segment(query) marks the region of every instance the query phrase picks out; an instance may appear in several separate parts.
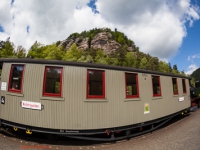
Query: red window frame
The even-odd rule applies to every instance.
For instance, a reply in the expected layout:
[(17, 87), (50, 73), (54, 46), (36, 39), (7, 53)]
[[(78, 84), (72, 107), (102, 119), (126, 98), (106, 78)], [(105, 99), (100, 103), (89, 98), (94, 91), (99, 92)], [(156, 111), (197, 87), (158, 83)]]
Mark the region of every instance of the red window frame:
[[(61, 97), (62, 93), (62, 83), (63, 69), (62, 67), (47, 66), (46, 65), (44, 73), (43, 88), (43, 96), (48, 96), (57, 97)], [(46, 85), (45, 87), (46, 83), (47, 69), (49, 68), (60, 69), (61, 73), (60, 74), (60, 84), (59, 93), (58, 94), (54, 93), (50, 93), (44, 91), (46, 91)]]
[[(86, 90), (86, 94), (87, 98), (97, 98), (101, 99), (105, 98), (105, 71), (104, 70), (100, 70), (88, 69), (87, 72), (87, 81), (86, 86), (87, 84)], [(89, 74), (90, 71), (97, 72), (101, 72), (102, 74), (102, 85), (101, 83), (102, 91), (102, 95), (90, 95), (89, 92), (90, 92), (89, 89), (90, 88), (89, 83), (90, 79)]]
[[(138, 78), (138, 74), (130, 73), (125, 73), (125, 88), (126, 98), (138, 98), (139, 96), (139, 91)], [(135, 76), (136, 84), (136, 90), (137, 94), (135, 95), (128, 95), (127, 86), (128, 88), (127, 81), (127, 75), (131, 75)]]
[[(177, 78), (172, 78), (173, 93), (174, 95), (178, 95), (178, 88)], [(175, 92), (174, 85), (174, 79), (176, 81), (177, 91), (177, 92)]]
[[(22, 86), (23, 81), (24, 71), (25, 68), (24, 65), (13, 64), (11, 67), (10, 71), (9, 82), (8, 91), (11, 92), (22, 93), (22, 88), (23, 84)], [(11, 88), (12, 85), (10, 84), (14, 83), (12, 81), (13, 75), (13, 71), (14, 67), (18, 67), (17, 66), (23, 67), (23, 70), (21, 76), (20, 85), (20, 89), (18, 90), (19, 89), (15, 89)]]
[[(153, 97), (157, 97), (162, 95), (162, 93), (160, 81), (160, 76), (152, 76), (152, 87)], [(159, 94), (155, 94), (154, 91), (154, 87), (153, 78), (158, 78), (158, 85), (160, 86), (158, 86), (160, 89), (160, 93)]]
[(187, 94), (186, 85), (185, 79), (182, 79), (182, 83), (183, 91), (184, 95), (186, 92)]

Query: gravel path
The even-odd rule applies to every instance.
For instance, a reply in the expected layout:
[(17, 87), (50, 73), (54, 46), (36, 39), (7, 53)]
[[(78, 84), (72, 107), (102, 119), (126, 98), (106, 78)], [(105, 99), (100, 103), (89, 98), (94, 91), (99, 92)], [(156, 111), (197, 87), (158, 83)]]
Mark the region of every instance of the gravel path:
[[(16, 150), (23, 149), (34, 150), (42, 149), (46, 150), (50, 149), (55, 150), (82, 150), (80, 149), (89, 150), (146, 150), (200, 150), (200, 108), (196, 112), (192, 113), (188, 116), (162, 128), (151, 133), (143, 135), (139, 137), (130, 139), (129, 141), (125, 140), (123, 141), (119, 141), (115, 143), (99, 143), (97, 144), (93, 142), (79, 141), (74, 141), (76, 140), (71, 141), (61, 142), (43, 141), (31, 140), (27, 137), (15, 137), (11, 135), (7, 134), (3, 132), (0, 132), (0, 150)], [(46, 144), (40, 144), (44, 142)]]

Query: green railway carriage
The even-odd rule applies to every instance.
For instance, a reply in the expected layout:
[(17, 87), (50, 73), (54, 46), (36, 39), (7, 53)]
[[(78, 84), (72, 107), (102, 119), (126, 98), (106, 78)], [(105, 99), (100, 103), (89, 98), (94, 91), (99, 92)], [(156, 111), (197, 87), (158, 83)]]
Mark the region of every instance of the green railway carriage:
[[(96, 138), (91, 138), (86, 135), (101, 134), (106, 134), (109, 138), (102, 138), (97, 140), (117, 140), (130, 137), (135, 136), (135, 130), (151, 124), (149, 131), (156, 129), (158, 124), (162, 124), (178, 114), (187, 112), (190, 106), (189, 78), (178, 75), (133, 68), (86, 63), (73, 62), (50, 60), (22, 59), (0, 59), (2, 68), (1, 79), (1, 89), (0, 94), (1, 98), (0, 111), (0, 124), (4, 127), (11, 127), (17, 130), (24, 130), (28, 133), (37, 132), (42, 132), (48, 134), (67, 136), (77, 138), (94, 140)], [(121, 136), (116, 136), (119, 132)]]

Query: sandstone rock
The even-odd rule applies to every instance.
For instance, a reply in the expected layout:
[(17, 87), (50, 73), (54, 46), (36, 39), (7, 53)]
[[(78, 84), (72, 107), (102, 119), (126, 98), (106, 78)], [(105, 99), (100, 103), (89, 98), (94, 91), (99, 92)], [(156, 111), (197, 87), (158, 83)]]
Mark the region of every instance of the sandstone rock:
[(88, 48), (89, 48), (89, 38), (87, 37), (88, 38), (84, 38), (80, 44), (78, 45), (78, 49), (84, 50)]
[(71, 39), (67, 41), (66, 44), (65, 49), (69, 49), (74, 42), (74, 41), (75, 40)]
[[(120, 48), (122, 48), (122, 45), (115, 41), (113, 38), (111, 33), (105, 30), (104, 31), (104, 32), (97, 33), (91, 40), (91, 42), (89, 37), (84, 38), (81, 36), (77, 38), (76, 38), (73, 36), (61, 42), (60, 45), (61, 45), (65, 48), (64, 49), (68, 50), (73, 43), (75, 43), (77, 45), (78, 49), (84, 50), (88, 48), (92, 48), (98, 50), (96, 49), (101, 49), (103, 50), (105, 54), (109, 54)], [(134, 51), (134, 48), (132, 47), (128, 47), (127, 50), (130, 51)]]

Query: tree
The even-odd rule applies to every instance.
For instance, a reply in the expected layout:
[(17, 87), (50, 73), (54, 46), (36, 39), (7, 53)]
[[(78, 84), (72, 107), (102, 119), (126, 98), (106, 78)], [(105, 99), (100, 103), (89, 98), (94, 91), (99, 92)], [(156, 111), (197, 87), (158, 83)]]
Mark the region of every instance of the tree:
[(109, 56), (108, 61), (108, 63), (109, 65), (113, 65), (118, 66), (119, 64), (119, 60), (116, 58), (110, 58)]
[(127, 52), (124, 63), (124, 66), (133, 67), (135, 68), (136, 66), (137, 61), (136, 60), (135, 56), (133, 52)]
[(76, 44), (73, 44), (65, 54), (63, 58), (63, 60), (73, 61), (77, 61), (80, 57), (81, 59), (82, 53), (82, 51), (77, 48)]
[(172, 70), (171, 65), (172, 64), (168, 63), (169, 69), (169, 73), (172, 73)]
[(62, 60), (64, 54), (63, 47), (62, 46), (58, 47), (57, 48), (56, 44), (52, 44), (52, 45), (47, 46), (44, 52), (45, 58), (45, 59), (54, 60)]
[(147, 61), (146, 57), (143, 57), (140, 62), (139, 68), (142, 69), (146, 69), (147, 67)]
[(151, 57), (150, 55), (148, 62), (147, 68), (150, 70), (153, 70), (158, 71), (159, 69), (159, 61), (157, 57)]
[(171, 73), (170, 72), (169, 64), (163, 61), (160, 61), (159, 64), (159, 69), (157, 69), (161, 72)]
[(37, 58), (41, 58), (39, 59), (43, 58), (44, 59), (45, 58), (44, 51), (46, 49), (45, 46), (44, 46), (40, 43), (36, 41), (31, 47), (29, 51), (28, 52), (27, 58), (28, 57)]
[(195, 70), (190, 76), (194, 78), (196, 82), (197, 81), (200, 81), (200, 68), (199, 68)]
[(95, 60), (95, 63), (104, 64), (108, 64), (109, 62), (108, 63), (108, 58), (105, 53), (101, 50), (99, 50), (101, 49), (97, 50), (97, 52), (96, 56), (94, 60)]
[(16, 48), (18, 49), (15, 51), (15, 56), (19, 58), (25, 58), (26, 56), (26, 49), (20, 45)]
[[(123, 48), (120, 48), (116, 49), (116, 51), (110, 53), (112, 54), (109, 54), (110, 60), (114, 60), (115, 61), (113, 61), (115, 65), (122, 66), (124, 65), (125, 58), (126, 56), (126, 52), (127, 54), (126, 50), (122, 49)], [(118, 60), (116, 62), (115, 58), (116, 59)]]
[(56, 44), (56, 46), (59, 46), (61, 43), (61, 41), (57, 41)]
[(177, 65), (173, 65), (172, 73), (176, 74), (180, 74), (178, 70)]
[(137, 64), (136, 62), (136, 68), (140, 68), (140, 63), (141, 61), (145, 56), (146, 60), (149, 56), (146, 54), (142, 52), (137, 52), (137, 57), (136, 58), (137, 62), (136, 60)]
[(92, 60), (91, 60), (92, 62), (95, 58), (97, 54), (97, 50), (90, 48), (88, 48), (82, 51), (82, 56), (83, 54), (86, 58), (89, 54), (92, 58)]
[(1, 51), (4, 47), (5, 43), (5, 41), (0, 41), (0, 49)]
[(7, 41), (3, 42), (1, 40), (0, 53), (0, 58), (7, 58), (15, 56), (14, 55), (14, 44), (8, 40), (10, 39), (8, 37)]
[(180, 73), (181, 75), (186, 76), (185, 72), (184, 71), (183, 69)]
[[(30, 48), (28, 52), (27, 57), (42, 59), (50, 59), (74, 61), (85, 62), (91, 62), (96, 63), (113, 65), (120, 66), (125, 66), (145, 69), (158, 71), (185, 75), (184, 71), (180, 72), (179, 73), (177, 65), (174, 65), (172, 70), (171, 64), (161, 61), (156, 57), (152, 57), (151, 55), (143, 53), (139, 49), (132, 40), (128, 39), (128, 37), (123, 33), (116, 30), (112, 31), (108, 28), (95, 28), (88, 31), (84, 31), (81, 33), (74, 33), (69, 36), (66, 40), (70, 40), (71, 47), (67, 50), (65, 52), (63, 47), (67, 48), (66, 47), (67, 42), (63, 41), (58, 41), (55, 43), (48, 45), (43, 45), (36, 41)], [(97, 50), (89, 47), (91, 46), (91, 42), (97, 34), (103, 32), (103, 35), (106, 35), (108, 40), (106, 41), (109, 43), (113, 43), (110, 41), (114, 40), (120, 44), (120, 48), (116, 49), (112, 49), (111, 53), (106, 54), (101, 50)], [(18, 48), (14, 52), (14, 44), (10, 42), (9, 38), (5, 41), (0, 41), (0, 58), (7, 57), (15, 57), (22, 58), (26, 57), (26, 50), (21, 46), (16, 47)], [(87, 49), (81, 50), (77, 48), (76, 44), (80, 44), (84, 38), (87, 38), (87, 44), (89, 45)]]
[(189, 77), (191, 78), (190, 82), (192, 86), (193, 85), (195, 88), (195, 78), (193, 77)]
[(93, 61), (93, 57), (92, 59), (91, 55), (87, 55), (87, 56), (82, 55), (77, 61), (80, 62), (91, 62), (92, 64)]

